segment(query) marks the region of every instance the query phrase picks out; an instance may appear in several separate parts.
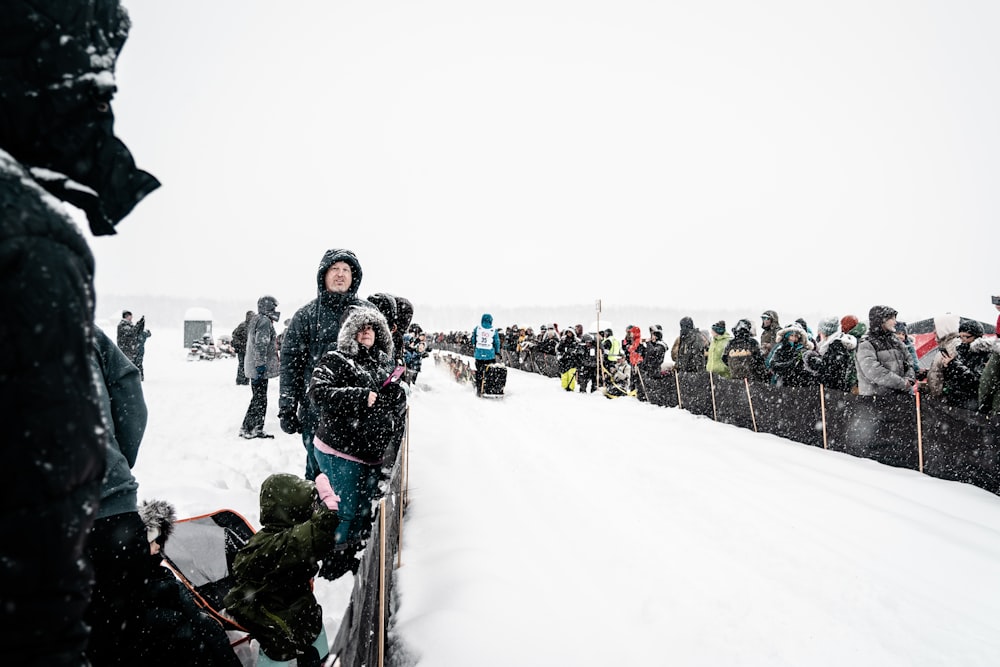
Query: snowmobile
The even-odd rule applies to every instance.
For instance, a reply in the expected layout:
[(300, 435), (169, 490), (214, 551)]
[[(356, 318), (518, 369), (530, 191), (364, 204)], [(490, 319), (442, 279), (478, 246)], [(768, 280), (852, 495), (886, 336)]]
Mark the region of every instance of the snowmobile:
[(218, 348), (214, 342), (211, 335), (206, 333), (201, 340), (195, 340), (192, 344), (188, 352), (187, 361), (213, 360), (219, 357), (220, 353)]

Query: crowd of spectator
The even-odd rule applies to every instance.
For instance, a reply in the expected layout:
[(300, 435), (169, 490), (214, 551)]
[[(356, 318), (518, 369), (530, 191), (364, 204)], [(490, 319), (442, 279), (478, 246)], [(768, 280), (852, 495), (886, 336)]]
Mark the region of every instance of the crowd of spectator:
[[(680, 318), (678, 335), (669, 348), (663, 339), (663, 326), (651, 324), (645, 337), (641, 327), (629, 324), (620, 340), (612, 328), (587, 332), (581, 324), (561, 329), (557, 323), (544, 323), (537, 329), (512, 325), (500, 330), (501, 345), (505, 359), (522, 367), (549, 354), (555, 359), (562, 390), (591, 392), (600, 386), (608, 397), (631, 395), (645, 401), (644, 380), (676, 373), (708, 372), (715, 376), (790, 387), (822, 386), (859, 395), (877, 396), (898, 393), (920, 394), (928, 399), (991, 416), (1000, 415), (1000, 344), (981, 322), (949, 314), (934, 317), (935, 345), (918, 358), (912, 335), (892, 307), (877, 305), (870, 308), (866, 322), (853, 314), (821, 318), (815, 330), (801, 317), (783, 324), (774, 309), (762, 310), (757, 327), (750, 318), (739, 319), (731, 328), (721, 319), (705, 330), (698, 328), (691, 317)], [(434, 333), (433, 342), (466, 348), (472, 345), (468, 332)], [(1000, 297), (993, 297), (994, 306), (1000, 312)]]

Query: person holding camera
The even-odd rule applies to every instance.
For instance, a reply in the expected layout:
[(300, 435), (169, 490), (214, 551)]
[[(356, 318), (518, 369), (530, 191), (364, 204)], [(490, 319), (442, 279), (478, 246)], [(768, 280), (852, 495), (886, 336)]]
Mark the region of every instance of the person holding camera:
[(334, 493), (339, 497), (340, 522), (336, 530), (334, 551), (325, 559), (320, 575), (332, 580), (357, 567), (355, 555), (370, 532), (372, 502), (377, 495), (382, 466), (388, 453), (395, 450), (395, 438), (399, 437), (398, 421), (405, 415), (406, 394), (398, 384), (404, 368), (395, 363), (391, 333), (385, 317), (374, 307), (352, 307), (347, 310), (339, 332), (336, 348), (325, 353), (312, 373), (307, 393), (320, 413), (313, 442), (315, 458), (320, 471), (328, 477)]

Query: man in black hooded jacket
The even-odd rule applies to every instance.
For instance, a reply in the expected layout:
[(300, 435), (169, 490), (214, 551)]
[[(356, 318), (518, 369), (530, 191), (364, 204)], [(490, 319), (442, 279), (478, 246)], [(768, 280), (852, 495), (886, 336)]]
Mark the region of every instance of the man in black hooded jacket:
[(83, 236), (58, 199), (84, 209), (94, 235), (109, 234), (143, 197), (160, 185), (154, 177), (137, 169), (127, 149), (113, 134), (114, 63), (130, 28), (127, 15), (117, 0), (46, 1), (0, 0), (0, 197), (0, 299), (7, 315), (0, 319), (0, 402), (5, 418), (5, 435), (0, 441), (5, 481), (0, 488), (0, 640), (6, 665), (84, 666), (88, 631), (83, 619), (90, 597), (92, 572), (84, 554), (85, 539), (95, 517), (108, 442), (90, 362), (94, 349), (94, 259)]
[(279, 419), (282, 430), (288, 434), (301, 433), (306, 455), (305, 478), (314, 481), (319, 471), (314, 455), (313, 439), (318, 419), (318, 411), (306, 395), (312, 372), (324, 352), (336, 348), (341, 323), (348, 308), (359, 305), (375, 307), (357, 296), (362, 278), (361, 265), (352, 251), (344, 249), (330, 249), (323, 254), (317, 273), (317, 298), (296, 311), (284, 333), (280, 357)]

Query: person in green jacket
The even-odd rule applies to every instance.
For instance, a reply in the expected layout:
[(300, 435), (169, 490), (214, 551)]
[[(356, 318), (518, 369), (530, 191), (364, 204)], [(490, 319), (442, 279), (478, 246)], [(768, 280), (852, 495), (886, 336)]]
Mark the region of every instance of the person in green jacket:
[(322, 609), (312, 591), (311, 581), (319, 569), (319, 560), (332, 549), (339, 518), (336, 511), (339, 498), (332, 490), (328, 477), (318, 474), (315, 484), (287, 472), (270, 475), (261, 486), (260, 499), (262, 528), (237, 553), (233, 566), (234, 585), (224, 599), (227, 612), (259, 641), (260, 649), (257, 665), (263, 667), (286, 664), (295, 659), (299, 667), (318, 667), (330, 651), (322, 619)]
[(723, 360), (723, 355), (732, 337), (727, 331), (725, 321), (721, 320), (712, 326), (712, 340), (709, 345), (707, 355), (706, 369), (711, 373), (724, 378), (731, 378), (731, 372), (729, 368)]

